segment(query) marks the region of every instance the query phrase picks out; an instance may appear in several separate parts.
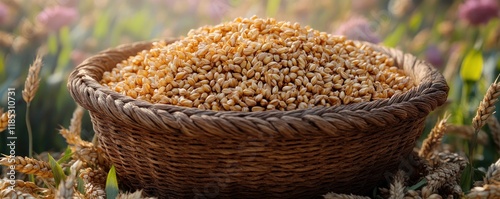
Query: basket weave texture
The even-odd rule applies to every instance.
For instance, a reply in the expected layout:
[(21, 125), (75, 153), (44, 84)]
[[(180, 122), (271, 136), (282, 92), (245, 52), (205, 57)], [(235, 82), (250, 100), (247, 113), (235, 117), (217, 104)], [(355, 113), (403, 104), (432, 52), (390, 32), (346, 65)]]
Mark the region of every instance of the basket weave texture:
[[(163, 104), (155, 104), (134, 99), (115, 92), (99, 83), (105, 71), (110, 71), (115, 65), (140, 51), (151, 48), (151, 41), (123, 45), (102, 52), (86, 60), (75, 69), (70, 76), (68, 86), (70, 93), (78, 104), (89, 110), (93, 126), (106, 159), (116, 167), (120, 185), (125, 189), (143, 189), (149, 195), (164, 198), (272, 198), (316, 198), (330, 191), (342, 193), (368, 194), (377, 186), (387, 181), (383, 175), (397, 171), (400, 160), (411, 153), (416, 141), (423, 131), (425, 118), (432, 111), (447, 100), (448, 87), (442, 75), (428, 64), (400, 51), (372, 44), (366, 44), (394, 58), (396, 66), (403, 68), (417, 85), (409, 91), (387, 99), (325, 108), (317, 108), (288, 111), (241, 112), (224, 111), (216, 112)], [(171, 38), (167, 44), (176, 40)]]

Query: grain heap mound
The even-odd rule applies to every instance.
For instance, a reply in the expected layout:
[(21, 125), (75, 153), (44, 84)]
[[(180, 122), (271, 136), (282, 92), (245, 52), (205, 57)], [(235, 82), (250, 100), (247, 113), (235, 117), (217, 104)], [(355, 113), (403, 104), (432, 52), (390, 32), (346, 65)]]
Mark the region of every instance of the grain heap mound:
[(335, 36), (293, 23), (253, 17), (248, 19), (237, 18), (233, 21), (214, 26), (206, 26), (189, 32), (187, 36), (169, 45), (162, 41), (155, 42), (150, 50), (143, 51), (118, 64), (112, 71), (105, 72), (101, 83), (115, 91), (134, 98), (151, 102), (218, 111), (242, 111), (291, 110), (322, 106), (326, 107), (389, 98), (395, 94), (405, 92), (414, 86), (412, 79), (405, 75), (403, 71), (394, 65), (394, 60), (388, 56), (371, 48), (367, 45), (349, 40), (342, 36)]

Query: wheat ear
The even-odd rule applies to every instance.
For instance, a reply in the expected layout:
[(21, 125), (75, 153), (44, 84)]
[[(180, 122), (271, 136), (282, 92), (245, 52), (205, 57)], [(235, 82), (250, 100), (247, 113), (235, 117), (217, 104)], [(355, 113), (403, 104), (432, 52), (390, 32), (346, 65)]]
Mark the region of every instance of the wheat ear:
[(496, 185), (488, 185), (488, 184), (481, 187), (474, 187), (470, 192), (467, 196), (468, 199), (491, 199), (500, 198), (500, 186)]
[(55, 198), (60, 199), (72, 198), (74, 194), (75, 190), (75, 184), (78, 172), (82, 166), (82, 161), (78, 160), (70, 167), (70, 171), (71, 171), (70, 175), (65, 178), (67, 179), (62, 179), (60, 184), (57, 190)]
[(6, 128), (7, 130), (8, 125), (8, 121), (9, 117), (8, 112), (2, 112), (4, 111), (0, 109), (0, 132), (3, 132)]
[(8, 167), (13, 166), (15, 167), (15, 170), (24, 173), (29, 174), (33, 174), (39, 176), (43, 178), (52, 178), (53, 174), (50, 165), (46, 162), (31, 158), (18, 156), (12, 157), (14, 156), (7, 156), (1, 159), (0, 160), (0, 165), (3, 165)]
[(85, 195), (86, 195), (91, 199), (102, 199), (106, 198), (106, 194), (104, 189), (106, 181), (107, 175), (105, 171), (100, 168), (95, 169), (89, 168), (85, 168), (87, 169), (82, 169), (80, 172), (80, 176), (83, 180), (85, 183)]
[(423, 142), (422, 146), (419, 152), (419, 156), (425, 159), (429, 160), (436, 150), (441, 144), (441, 140), (444, 135), (446, 131), (447, 123), (446, 123), (450, 115), (445, 115), (444, 118), (437, 122), (436, 124), (427, 137)]
[(29, 72), (27, 77), (25, 81), (25, 85), (23, 90), (22, 93), (23, 98), (28, 104), (32, 101), (39, 86), (40, 78), (39, 76), (40, 70), (42, 66), (42, 56), (40, 52), (36, 57), (33, 63), (29, 68)]
[(403, 198), (405, 195), (405, 179), (406, 175), (404, 171), (402, 170), (398, 170), (398, 171), (394, 177), (392, 184), (391, 182), (389, 193), (390, 191), (390, 195), (389, 199), (396, 199)]
[(138, 190), (132, 193), (122, 193), (118, 194), (117, 198), (115, 199), (156, 199), (153, 197), (144, 197), (143, 194), (142, 190)]
[(463, 169), (461, 165), (460, 165), (456, 163), (448, 162), (439, 165), (425, 177), (427, 181), (427, 185), (422, 188), (422, 195), (425, 199), (434, 193), (435, 193), (445, 185), (445, 183), (458, 180), (457, 179), (457, 177), (462, 170)]
[(487, 120), (493, 113), (495, 109), (495, 104), (498, 100), (498, 98), (500, 95), (500, 84), (496, 81), (498, 81), (498, 77), (489, 87), (482, 101), (481, 101), (475, 116), (473, 119), (472, 124), (476, 131), (480, 131), (478, 130), (483, 127)]
[(80, 146), (89, 146), (93, 145), (89, 142), (83, 141), (81, 138), (81, 123), (83, 115), (85, 110), (81, 107), (77, 106), (78, 107), (74, 110), (69, 129), (62, 128), (59, 132), (66, 140), (66, 141), (69, 145)]

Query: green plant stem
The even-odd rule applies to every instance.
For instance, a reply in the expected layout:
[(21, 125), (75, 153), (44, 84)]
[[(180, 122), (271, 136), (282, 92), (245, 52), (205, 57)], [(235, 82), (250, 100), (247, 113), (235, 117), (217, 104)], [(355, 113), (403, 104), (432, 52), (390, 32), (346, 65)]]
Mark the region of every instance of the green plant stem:
[[(30, 102), (27, 103), (26, 112), (26, 124), (28, 132), (28, 143), (29, 141), (28, 148), (29, 146), (28, 154), (29, 158), (32, 158), (33, 156), (33, 146), (32, 131), (31, 127), (29, 109), (30, 111)], [(32, 174), (29, 175), (29, 179), (31, 182), (35, 182), (34, 175)]]

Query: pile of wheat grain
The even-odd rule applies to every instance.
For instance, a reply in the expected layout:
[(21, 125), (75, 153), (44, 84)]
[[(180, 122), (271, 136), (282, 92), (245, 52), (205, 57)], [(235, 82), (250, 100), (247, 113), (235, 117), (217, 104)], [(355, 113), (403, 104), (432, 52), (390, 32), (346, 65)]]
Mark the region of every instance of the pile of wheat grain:
[(405, 92), (414, 86), (413, 81), (400, 69), (395, 66), (392, 58), (363, 44), (358, 44), (341, 36), (335, 36), (306, 27), (302, 27), (297, 23), (279, 22), (274, 19), (265, 19), (253, 17), (248, 19), (237, 18), (233, 21), (214, 26), (208, 26), (190, 31), (186, 37), (168, 45), (164, 42), (155, 42), (150, 50), (141, 52), (120, 63), (111, 71), (104, 73), (101, 83), (120, 93), (138, 99), (156, 103), (170, 104), (209, 110), (241, 111), (290, 110), (309, 108), (313, 106), (330, 106), (368, 101), (390, 97), (397, 93)]

